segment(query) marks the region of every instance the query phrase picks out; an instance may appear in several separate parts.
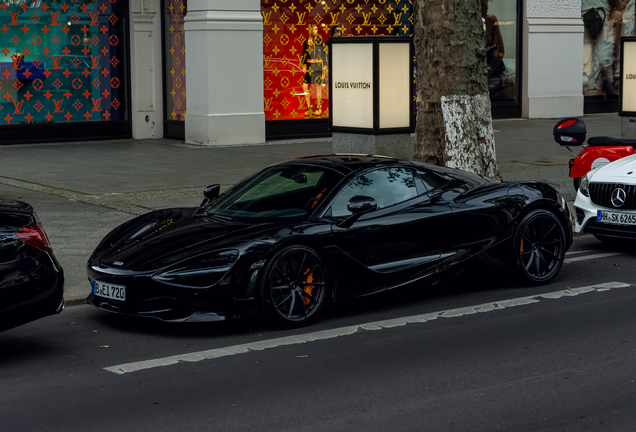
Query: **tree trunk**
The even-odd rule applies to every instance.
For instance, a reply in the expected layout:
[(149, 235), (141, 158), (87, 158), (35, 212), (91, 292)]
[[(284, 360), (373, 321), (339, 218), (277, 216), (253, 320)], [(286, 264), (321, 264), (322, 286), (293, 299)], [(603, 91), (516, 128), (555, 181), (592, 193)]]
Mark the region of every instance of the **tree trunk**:
[(500, 175), (497, 167), (487, 78), (484, 22), (482, 18), (480, 0), (415, 0), (414, 4), (415, 26), (415, 44), (417, 67), (417, 101), (416, 142), (414, 152), (415, 159), (443, 166), (453, 167), (499, 179)]

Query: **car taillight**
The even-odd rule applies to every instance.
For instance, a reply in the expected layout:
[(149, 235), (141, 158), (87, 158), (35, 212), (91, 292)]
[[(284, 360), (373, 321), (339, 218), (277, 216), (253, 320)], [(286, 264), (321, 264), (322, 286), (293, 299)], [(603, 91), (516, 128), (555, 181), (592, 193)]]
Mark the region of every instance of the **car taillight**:
[(41, 224), (39, 223), (35, 225), (25, 226), (18, 229), (15, 235), (26, 243), (46, 252), (53, 252), (48, 238)]

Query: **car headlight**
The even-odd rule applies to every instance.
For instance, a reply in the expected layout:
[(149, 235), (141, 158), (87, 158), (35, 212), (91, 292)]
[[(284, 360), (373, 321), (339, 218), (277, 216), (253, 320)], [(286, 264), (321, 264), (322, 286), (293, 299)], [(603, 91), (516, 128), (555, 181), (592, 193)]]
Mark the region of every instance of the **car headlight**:
[(589, 197), (589, 179), (587, 174), (586, 176), (584, 176), (579, 187), (579, 190), (584, 196)]
[(197, 256), (178, 263), (151, 277), (155, 280), (167, 284), (183, 287), (196, 288), (209, 288), (221, 281), (230, 270), (238, 258), (239, 254), (238, 250), (233, 250), (218, 251)]

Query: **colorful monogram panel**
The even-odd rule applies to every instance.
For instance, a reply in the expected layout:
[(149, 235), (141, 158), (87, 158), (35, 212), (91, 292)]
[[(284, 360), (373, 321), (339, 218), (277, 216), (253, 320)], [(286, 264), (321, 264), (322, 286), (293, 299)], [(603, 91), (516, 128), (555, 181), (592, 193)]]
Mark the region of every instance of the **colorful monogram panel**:
[(117, 0), (94, 0), (90, 1), (68, 0), (4, 0), (0, 5), (0, 101), (0, 124), (61, 123), (119, 120), (124, 118), (123, 70), (122, 61), (125, 52), (120, 29), (121, 11)]

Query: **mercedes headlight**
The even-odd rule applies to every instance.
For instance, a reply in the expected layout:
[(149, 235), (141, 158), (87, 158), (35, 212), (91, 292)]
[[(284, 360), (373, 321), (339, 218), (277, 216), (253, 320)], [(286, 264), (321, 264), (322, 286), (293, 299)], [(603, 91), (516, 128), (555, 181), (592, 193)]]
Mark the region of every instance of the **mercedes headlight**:
[(584, 196), (589, 197), (589, 173), (583, 177), (581, 183), (579, 187), (579, 190)]

